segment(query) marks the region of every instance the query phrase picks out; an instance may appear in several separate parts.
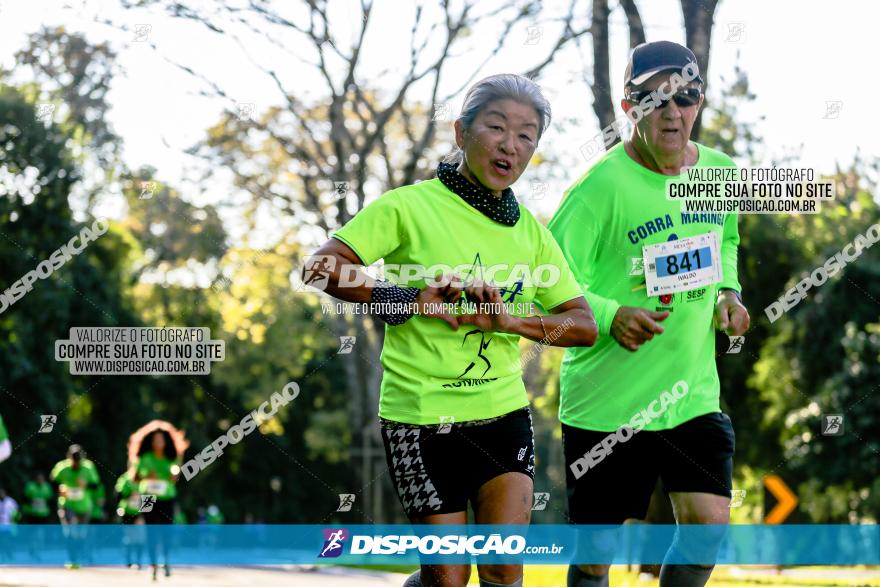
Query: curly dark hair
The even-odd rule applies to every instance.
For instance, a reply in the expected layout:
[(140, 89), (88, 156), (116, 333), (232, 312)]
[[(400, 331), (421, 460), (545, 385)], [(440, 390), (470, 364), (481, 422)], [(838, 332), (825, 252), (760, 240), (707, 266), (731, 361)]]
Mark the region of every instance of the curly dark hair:
[(138, 450), (137, 455), (141, 456), (146, 453), (152, 452), (152, 439), (154, 434), (159, 434), (163, 435), (165, 442), (164, 452), (164, 457), (172, 461), (176, 459), (177, 455), (174, 443), (172, 437), (167, 431), (160, 429), (156, 429), (145, 435)]

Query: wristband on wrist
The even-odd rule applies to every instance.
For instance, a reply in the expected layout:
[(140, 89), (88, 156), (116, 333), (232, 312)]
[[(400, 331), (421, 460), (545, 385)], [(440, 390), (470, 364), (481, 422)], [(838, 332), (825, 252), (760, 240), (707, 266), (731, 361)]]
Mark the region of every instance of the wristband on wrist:
[(371, 293), (371, 303), (376, 310), (373, 314), (388, 324), (394, 326), (403, 324), (414, 315), (414, 305), (417, 297), (421, 290), (414, 287), (402, 287), (389, 282), (376, 280)]
[(739, 291), (736, 290), (732, 288), (723, 288), (719, 289), (719, 295), (727, 291), (733, 292), (735, 296), (742, 305), (743, 302), (742, 297)]

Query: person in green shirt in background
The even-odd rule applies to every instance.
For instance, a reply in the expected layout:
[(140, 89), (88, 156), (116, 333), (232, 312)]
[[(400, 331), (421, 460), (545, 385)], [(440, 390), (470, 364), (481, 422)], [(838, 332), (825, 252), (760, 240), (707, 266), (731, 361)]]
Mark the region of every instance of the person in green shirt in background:
[[(140, 510), (147, 525), (171, 525), (174, 520), (174, 509), (177, 492), (176, 484), (179, 476), (181, 457), (176, 451), (174, 441), (168, 430), (157, 429), (145, 436), (138, 452), (138, 457), (131, 467), (134, 482), (141, 497), (141, 505)], [(158, 549), (162, 547), (165, 576), (170, 576), (169, 543), (158, 533), (148, 534), (151, 562), (153, 569), (153, 578), (158, 574)]]
[(225, 517), (219, 507), (211, 503), (207, 508), (205, 515), (205, 524), (221, 525), (225, 523)]
[(16, 538), (15, 526), (18, 522), (20, 514), (19, 506), (15, 500), (7, 494), (4, 488), (0, 486), (0, 563), (8, 561), (9, 554), (12, 550), (13, 542)]
[(50, 474), (50, 480), (58, 486), (58, 517), (63, 525), (75, 525), (88, 524), (93, 508), (91, 493), (100, 481), (95, 468), (92, 462), (86, 459), (81, 447), (74, 443), (68, 449), (67, 458), (57, 463), (53, 468)]
[(0, 487), (0, 527), (9, 527), (19, 522), (20, 516), (20, 512), (18, 504), (12, 497), (8, 495), (4, 488)]
[(127, 471), (119, 476), (113, 488), (118, 500), (116, 513), (122, 523), (126, 525), (132, 524), (140, 514), (140, 495), (137, 491), (137, 485), (133, 482), (129, 471)]
[(174, 508), (173, 523), (176, 525), (187, 525), (187, 519), (186, 515), (181, 508), (179, 503), (175, 503)]
[[(44, 525), (53, 523), (50, 503), (54, 494), (53, 488), (42, 473), (37, 473), (34, 478), (26, 483), (24, 489), (24, 502), (22, 508), (23, 519), (22, 523), (32, 525)], [(36, 531), (34, 539), (30, 545), (30, 553), (36, 560), (40, 560), (40, 553), (46, 543), (45, 531), (41, 528)]]
[(77, 527), (88, 525), (93, 506), (90, 493), (100, 481), (93, 463), (86, 458), (81, 446), (74, 444), (69, 447), (66, 458), (55, 465), (50, 474), (50, 480), (58, 486), (57, 493), (58, 516), (62, 525), (70, 527), (66, 535), (71, 568), (79, 568), (85, 532)]
[[(469, 89), (454, 128), (458, 151), (437, 167), (437, 178), (393, 189), (365, 207), (308, 259), (303, 271), (303, 283), (319, 287), (340, 300), (370, 305), (370, 313), (386, 322), (381, 360), (383, 371), (378, 415), (389, 469), (405, 513), (413, 524), (467, 524), (469, 503), (479, 524), (529, 524), (533, 497), (534, 447), (529, 401), (522, 374), (521, 337), (558, 346), (593, 345), (597, 327), (582, 293), (553, 237), (515, 197), (511, 187), (525, 171), (550, 120), (550, 106), (535, 82), (518, 75), (504, 74), (487, 77)], [(423, 565), (406, 585), (465, 585), (469, 580), (471, 565)], [(479, 565), (480, 585), (522, 585), (522, 565)], [(392, 281), (375, 280), (361, 269), (384, 258), (387, 276), (395, 266), (402, 268)], [(530, 312), (533, 302), (550, 314)], [(461, 300), (477, 308), (454, 305)]]
[(22, 507), (22, 511), (24, 516), (24, 523), (29, 524), (52, 524), (50, 502), (54, 494), (52, 487), (46, 480), (45, 476), (41, 473), (37, 473), (33, 480), (28, 481), (25, 485), (24, 490), (24, 495), (25, 499)]
[(177, 490), (176, 485), (180, 471), (179, 460), (175, 454), (173, 445), (167, 432), (159, 430), (152, 433), (149, 438), (149, 450), (141, 453), (137, 461), (133, 464), (134, 478), (138, 493), (143, 496), (148, 495), (156, 496), (155, 505), (148, 511), (143, 512), (147, 524), (171, 524), (173, 520), (174, 503), (177, 496)]
[(90, 516), (90, 523), (102, 523), (106, 521), (106, 512), (104, 508), (106, 501), (106, 491), (102, 483), (100, 482), (91, 490), (92, 510)]
[(137, 487), (128, 471), (119, 476), (115, 484), (114, 489), (118, 502), (116, 512), (123, 525), (127, 526), (124, 532), (123, 542), (125, 549), (126, 565), (131, 568), (136, 567), (141, 569), (142, 552), (147, 538), (143, 529), (144, 521), (140, 513), (141, 502)]
[(11, 443), (3, 421), (2, 416), (0, 416), (0, 464), (11, 456), (12, 449)]
[[(728, 156), (688, 140), (703, 100), (702, 83), (693, 51), (675, 43), (662, 41), (634, 47), (626, 71), (624, 109), (635, 123), (631, 138), (609, 150), (567, 193), (549, 225), (596, 314), (601, 340), (592, 348), (567, 348), (560, 374), (560, 415), (565, 453), (570, 522), (577, 524), (619, 525), (630, 519), (644, 519), (658, 477), (669, 493), (678, 524), (724, 524), (728, 523), (735, 434), (729, 418), (720, 411), (720, 386), (715, 361), (715, 328), (734, 336), (743, 334), (749, 326), (749, 314), (741, 302), (737, 270), (738, 227), (736, 214), (685, 214), (677, 201), (666, 200), (667, 180), (680, 177), (683, 167), (733, 167)], [(682, 272), (710, 268), (716, 273), (692, 287), (674, 287), (659, 295), (647, 289), (645, 272), (677, 274), (680, 260)], [(689, 587), (706, 585), (713, 566), (664, 564), (660, 574), (660, 586)], [(570, 566), (567, 584), (571, 587), (608, 586), (608, 565)], [(656, 263), (644, 262), (644, 246), (691, 238), (685, 256), (656, 256)], [(655, 106), (650, 112), (632, 110), (650, 102)], [(669, 554), (680, 554), (678, 541)]]

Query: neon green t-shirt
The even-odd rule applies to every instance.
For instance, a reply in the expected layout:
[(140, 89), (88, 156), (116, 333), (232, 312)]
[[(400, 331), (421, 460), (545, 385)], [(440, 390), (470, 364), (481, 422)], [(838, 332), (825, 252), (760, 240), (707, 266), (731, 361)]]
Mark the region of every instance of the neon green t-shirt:
[(177, 494), (173, 475), (171, 470), (175, 462), (164, 457), (157, 457), (154, 453), (148, 452), (141, 455), (136, 465), (137, 475), (140, 479), (138, 483), (138, 492), (143, 495), (148, 494), (156, 495), (157, 500), (169, 500), (175, 498)]
[[(350, 246), (367, 266), (383, 258), (386, 265), (415, 264), (425, 267), (428, 276), (454, 271), (463, 277), (475, 276), (503, 288), (502, 296), (512, 313), (526, 316), (533, 301), (548, 309), (583, 295), (551, 234), (521, 205), (519, 219), (513, 227), (492, 221), (444, 186), (438, 178), (389, 191), (367, 206), (333, 236)], [(388, 420), (421, 425), (451, 420), (457, 422), (495, 417), (528, 405), (522, 374), (518, 335), (483, 332), (468, 324), (455, 331), (442, 320), (416, 315), (401, 326), (386, 326), (381, 360), (384, 371), (378, 415)], [(408, 279), (404, 285), (423, 288), (426, 279)], [(386, 273), (386, 279), (403, 284)], [(554, 268), (558, 276), (554, 283)]]
[(25, 515), (36, 517), (47, 517), (50, 515), (49, 502), (54, 494), (51, 485), (48, 483), (39, 484), (33, 481), (29, 481), (25, 484), (24, 493), (26, 501), (23, 505), (22, 510)]
[[(737, 276), (738, 227), (736, 214), (682, 214), (679, 202), (666, 200), (666, 182), (674, 177), (655, 173), (634, 162), (626, 153), (622, 143), (614, 147), (568, 190), (548, 227), (560, 245), (596, 317), (600, 336), (594, 347), (571, 347), (566, 350), (560, 373), (560, 422), (587, 430), (612, 431), (623, 425), (681, 380), (687, 381), (688, 393), (645, 426), (646, 430), (670, 429), (690, 419), (719, 410), (720, 385), (715, 362), (713, 314), (717, 291), (721, 288), (741, 289)], [(633, 258), (642, 256), (642, 246), (709, 233), (718, 232), (721, 252), (722, 281), (701, 289), (661, 296), (647, 296), (644, 274), (632, 276)], [(655, 311), (670, 310), (669, 316), (659, 324), (666, 330), (633, 353), (620, 346), (610, 334), (611, 324), (619, 306), (633, 306)], [(698, 167), (734, 166), (733, 160), (721, 152), (699, 145)]]
[(103, 485), (99, 482), (91, 491), (92, 507), (91, 516), (93, 520), (95, 520), (103, 518), (104, 510), (104, 504), (106, 495), (106, 491)]
[(0, 443), (1, 443), (9, 438), (8, 435), (7, 429), (6, 429), (1, 415), (0, 418)]
[(120, 515), (135, 515), (139, 513), (140, 509), (140, 498), (136, 491), (136, 487), (127, 472), (119, 476), (115, 484), (114, 490), (120, 497), (117, 507), (117, 513)]
[(79, 468), (74, 470), (71, 459), (64, 459), (55, 465), (50, 474), (51, 480), (66, 488), (67, 496), (58, 496), (58, 507), (68, 509), (78, 514), (87, 514), (91, 513), (93, 505), (88, 485), (100, 483), (97, 472), (90, 460), (83, 459)]

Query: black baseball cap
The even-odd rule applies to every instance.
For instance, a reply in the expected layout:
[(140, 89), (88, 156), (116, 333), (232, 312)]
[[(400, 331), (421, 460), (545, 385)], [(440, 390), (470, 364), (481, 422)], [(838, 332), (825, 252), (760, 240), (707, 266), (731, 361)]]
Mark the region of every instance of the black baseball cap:
[(638, 45), (631, 50), (625, 73), (625, 87), (640, 85), (659, 72), (676, 70), (681, 71), (690, 64), (698, 75), (693, 81), (704, 83), (700, 76), (695, 54), (688, 47), (669, 41), (657, 41)]

